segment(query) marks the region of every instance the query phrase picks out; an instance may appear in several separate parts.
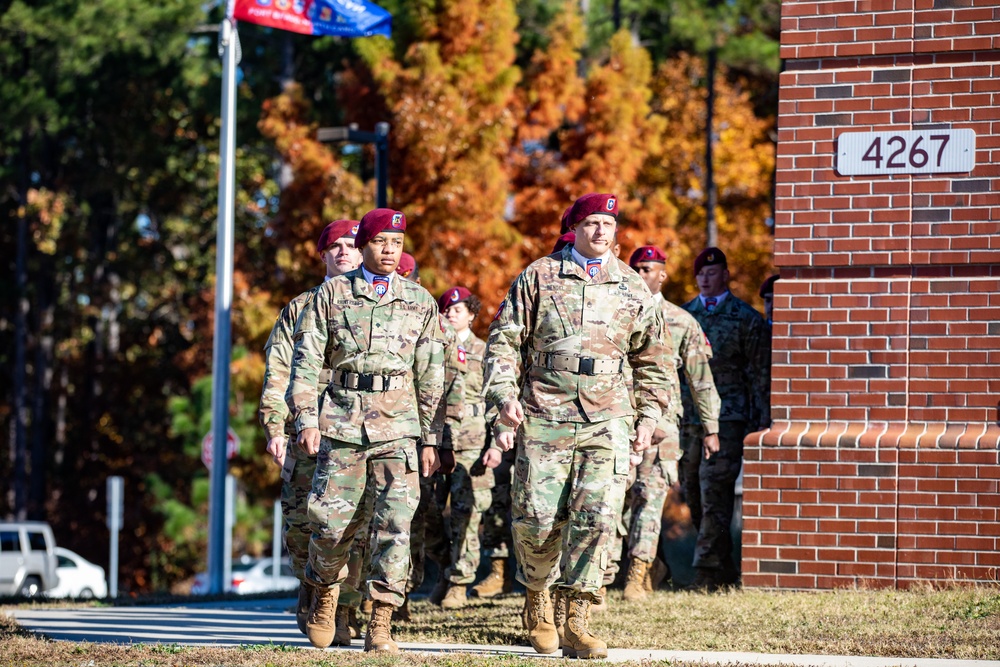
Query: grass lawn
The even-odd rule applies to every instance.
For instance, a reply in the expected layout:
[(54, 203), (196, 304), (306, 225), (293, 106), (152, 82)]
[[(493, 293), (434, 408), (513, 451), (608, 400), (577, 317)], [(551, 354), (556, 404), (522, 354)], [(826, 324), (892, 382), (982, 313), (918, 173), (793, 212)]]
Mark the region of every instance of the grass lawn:
[[(928, 587), (905, 591), (850, 590), (814, 592), (769, 591), (750, 589), (712, 595), (658, 591), (645, 603), (625, 603), (619, 591), (612, 591), (610, 611), (593, 615), (592, 629), (613, 648), (641, 648), (698, 651), (740, 651), (785, 654), (811, 654), (1000, 660), (1000, 586), (979, 586), (938, 590)], [(356, 651), (315, 651), (285, 646), (247, 646), (236, 648), (194, 648), (158, 645), (113, 645), (52, 642), (26, 635), (15, 623), (0, 614), (0, 665), (71, 665), (84, 667), (236, 666), (263, 667), (325, 667), (329, 665), (423, 665), (437, 667), (515, 667), (540, 664), (536, 660), (507, 656), (486, 657), (451, 654), (370, 657)], [(397, 641), (498, 644), (525, 644), (520, 622), (521, 597), (515, 595), (489, 601), (474, 600), (467, 609), (445, 612), (424, 601), (412, 602), (413, 621), (393, 624)]]

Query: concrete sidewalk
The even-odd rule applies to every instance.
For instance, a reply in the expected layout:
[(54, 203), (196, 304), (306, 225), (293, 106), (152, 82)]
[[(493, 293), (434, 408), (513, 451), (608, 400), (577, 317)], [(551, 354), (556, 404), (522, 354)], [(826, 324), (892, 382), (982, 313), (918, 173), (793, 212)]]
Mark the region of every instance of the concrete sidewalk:
[[(62, 609), (52, 608), (11, 609), (6, 612), (27, 630), (57, 641), (129, 644), (134, 643), (216, 647), (279, 644), (314, 650), (303, 635), (298, 632), (288, 610), (295, 602), (291, 599), (223, 603), (200, 603), (182, 606), (158, 607), (126, 607)], [(684, 651), (611, 648), (607, 661), (620, 663), (683, 662), (716, 665), (792, 665), (800, 667), (1000, 667), (1000, 661), (976, 661), (949, 659), (889, 658), (874, 657), (765, 654), (761, 653)], [(545, 657), (537, 654), (528, 646), (495, 646), (464, 644), (399, 643), (404, 651), (436, 655), (461, 653), (488, 656), (514, 656), (547, 660), (561, 658), (561, 651)], [(360, 651), (363, 641), (355, 640), (352, 647), (331, 649), (326, 651)]]

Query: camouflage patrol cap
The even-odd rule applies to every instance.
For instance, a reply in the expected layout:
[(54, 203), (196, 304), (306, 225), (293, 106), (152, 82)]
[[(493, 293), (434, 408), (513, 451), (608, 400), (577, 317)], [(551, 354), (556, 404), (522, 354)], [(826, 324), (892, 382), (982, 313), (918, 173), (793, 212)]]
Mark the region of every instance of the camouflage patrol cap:
[(403, 233), (406, 228), (406, 218), (402, 212), (386, 208), (376, 208), (365, 214), (361, 219), (355, 239), (355, 247), (361, 249), (373, 238), (384, 231)]
[(634, 267), (641, 262), (649, 262), (666, 263), (666, 256), (658, 247), (651, 245), (646, 245), (636, 249), (631, 256), (629, 262), (629, 266)]
[(727, 269), (727, 260), (725, 254), (719, 249), (715, 247), (709, 247), (702, 251), (695, 260), (694, 265), (694, 274), (697, 275), (703, 267), (707, 266), (720, 265)]
[(774, 283), (781, 277), (777, 273), (767, 278), (760, 287), (759, 294), (762, 298), (769, 294), (774, 294)]
[(329, 223), (322, 231), (317, 244), (317, 249), (320, 253), (337, 240), (343, 237), (354, 239), (358, 231), (359, 221), (342, 219)]
[(443, 313), (448, 307), (467, 300), (473, 295), (467, 288), (460, 286), (456, 286), (449, 289), (442, 294), (438, 300), (439, 311)]
[(618, 199), (614, 194), (602, 193), (589, 193), (578, 198), (571, 208), (569, 215), (566, 221), (567, 231), (574, 229), (578, 223), (590, 215), (595, 214), (609, 215), (617, 220), (618, 214)]

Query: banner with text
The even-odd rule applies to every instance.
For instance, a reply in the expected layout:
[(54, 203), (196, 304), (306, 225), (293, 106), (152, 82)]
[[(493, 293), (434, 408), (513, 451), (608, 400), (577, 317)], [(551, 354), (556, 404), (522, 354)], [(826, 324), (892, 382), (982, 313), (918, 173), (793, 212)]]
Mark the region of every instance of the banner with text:
[(375, 35), (391, 36), (391, 16), (385, 9), (365, 0), (235, 0), (233, 7), (233, 19), (303, 34), (351, 37), (365, 37)]

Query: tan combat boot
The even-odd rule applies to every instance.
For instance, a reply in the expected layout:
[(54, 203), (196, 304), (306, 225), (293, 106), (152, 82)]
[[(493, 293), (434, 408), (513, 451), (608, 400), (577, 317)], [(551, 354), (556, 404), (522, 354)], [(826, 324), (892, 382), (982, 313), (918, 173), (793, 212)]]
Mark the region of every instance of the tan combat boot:
[(658, 558), (655, 558), (648, 568), (644, 583), (644, 587), (647, 592), (652, 592), (658, 589), (660, 585), (670, 574), (670, 569), (668, 565)]
[(607, 594), (607, 586), (602, 586), (598, 592), (601, 602), (595, 602), (590, 606), (590, 611), (595, 612), (602, 612), (608, 609), (609, 602)]
[(395, 620), (407, 622), (411, 621), (412, 617), (408, 605), (408, 594), (406, 594), (402, 605), (392, 611), (391, 620)]
[(344, 646), (351, 646), (352, 631), (350, 624), (351, 608), (344, 605), (339, 605), (336, 611), (335, 618), (335, 633), (333, 639), (333, 645)]
[(565, 626), (567, 617), (568, 597), (560, 589), (556, 589), (552, 594), (553, 602), (553, 618), (561, 646), (564, 650), (568, 647), (565, 638)]
[(384, 602), (374, 601), (371, 616), (367, 630), (364, 648), (365, 652), (380, 651), (392, 653), (398, 653), (399, 649), (391, 634), (391, 619), (393, 611), (393, 605)]
[(645, 588), (645, 583), (650, 564), (637, 558), (633, 558), (630, 563), (626, 578), (626, 582), (624, 592), (624, 599), (627, 601), (637, 601), (646, 597), (647, 591)]
[(589, 628), (589, 613), (592, 601), (590, 594), (577, 594), (568, 600), (567, 613), (565, 628), (565, 638), (563, 644), (563, 657), (567, 657), (583, 659), (598, 659), (607, 658), (608, 654), (607, 644), (590, 633)]
[(507, 575), (506, 559), (502, 558), (491, 559), (491, 571), (481, 582), (472, 588), (472, 597), (491, 598), (502, 593), (510, 593), (513, 589), (513, 582), (511, 577)]
[(555, 652), (559, 647), (559, 639), (554, 622), (552, 606), (548, 590), (534, 591), (528, 589), (527, 594), (527, 627), (529, 641), (537, 653), (546, 654)]
[(348, 622), (351, 639), (362, 637), (361, 624), (361, 620), (359, 614), (359, 609), (356, 607), (348, 607)]
[(441, 607), (445, 610), (450, 610), (459, 609), (465, 607), (468, 602), (466, 594), (466, 586), (462, 584), (451, 584), (441, 602)]
[(430, 603), (440, 606), (450, 587), (450, 582), (444, 577), (438, 579), (428, 598)]
[(334, 585), (327, 587), (322, 587), (309, 584), (313, 590), (312, 602), (306, 624), (306, 633), (310, 642), (314, 647), (324, 649), (331, 645), (335, 632), (335, 618), (339, 593), (339, 585)]
[(303, 635), (307, 634), (306, 628), (306, 624), (311, 604), (313, 588), (302, 580), (299, 587), (296, 608), (296, 619), (298, 628)]

